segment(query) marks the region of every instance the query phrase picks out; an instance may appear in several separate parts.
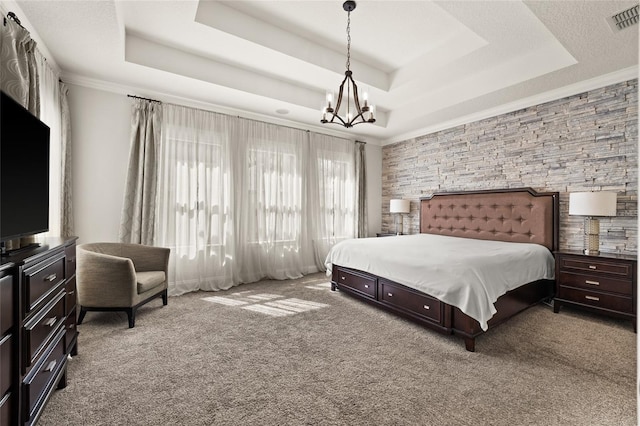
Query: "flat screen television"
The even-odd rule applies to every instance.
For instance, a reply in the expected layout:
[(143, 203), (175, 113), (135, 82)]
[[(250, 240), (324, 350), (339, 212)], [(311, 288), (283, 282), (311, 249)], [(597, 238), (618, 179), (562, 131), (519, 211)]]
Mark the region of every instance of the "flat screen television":
[(16, 239), (47, 231), (49, 227), (49, 172), (50, 128), (4, 92), (0, 92), (1, 97), (0, 112), (0, 242)]

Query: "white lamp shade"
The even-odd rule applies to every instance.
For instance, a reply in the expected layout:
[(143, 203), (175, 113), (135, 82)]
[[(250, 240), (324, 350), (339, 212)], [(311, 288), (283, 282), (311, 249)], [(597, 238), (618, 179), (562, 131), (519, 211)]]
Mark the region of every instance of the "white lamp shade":
[(569, 215), (588, 216), (616, 216), (616, 211), (617, 193), (611, 192), (600, 191), (598, 192), (584, 192), (570, 193), (569, 206)]
[(410, 201), (408, 200), (397, 199), (394, 199), (390, 200), (390, 213), (409, 213), (410, 211)]

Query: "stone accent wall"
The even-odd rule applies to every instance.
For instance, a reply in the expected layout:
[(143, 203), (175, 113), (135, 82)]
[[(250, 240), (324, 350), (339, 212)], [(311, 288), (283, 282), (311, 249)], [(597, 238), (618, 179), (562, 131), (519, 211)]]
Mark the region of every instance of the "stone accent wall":
[(638, 221), (637, 216), (638, 184), (638, 80), (634, 79), (584, 93), (385, 146), (382, 153), (382, 232), (395, 232), (394, 218), (389, 214), (389, 199), (400, 198), (411, 200), (411, 213), (404, 216), (404, 233), (419, 233), (419, 198), (434, 192), (465, 190), (531, 187), (539, 191), (556, 191), (560, 193), (560, 249), (583, 249), (583, 217), (568, 216), (569, 192), (605, 190), (618, 192), (617, 218), (601, 218), (601, 251), (629, 254), (637, 254)]

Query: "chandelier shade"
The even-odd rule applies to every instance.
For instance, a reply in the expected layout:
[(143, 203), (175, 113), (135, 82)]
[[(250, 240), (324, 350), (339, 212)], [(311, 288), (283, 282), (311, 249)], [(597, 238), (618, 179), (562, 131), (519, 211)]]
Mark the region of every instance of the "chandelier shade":
[[(321, 123), (326, 124), (337, 124), (349, 128), (357, 124), (375, 122), (375, 106), (369, 105), (367, 92), (363, 93), (363, 104), (360, 103), (357, 84), (353, 78), (350, 68), (350, 47), (351, 43), (350, 30), (350, 14), (356, 7), (356, 1), (345, 1), (342, 8), (348, 13), (347, 28), (347, 56), (345, 77), (339, 87), (338, 95), (334, 103), (334, 96), (332, 91), (327, 92), (325, 105), (322, 109), (322, 114)], [(346, 113), (341, 116), (341, 109)]]

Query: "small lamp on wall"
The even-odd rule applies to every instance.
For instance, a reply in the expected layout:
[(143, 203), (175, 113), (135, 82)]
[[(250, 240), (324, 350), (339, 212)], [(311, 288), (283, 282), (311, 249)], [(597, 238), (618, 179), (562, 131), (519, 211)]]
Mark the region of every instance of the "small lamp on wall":
[(396, 214), (395, 223), (396, 231), (396, 235), (402, 235), (402, 226), (399, 226), (399, 222), (402, 218), (402, 214), (406, 214), (410, 212), (410, 200), (395, 199), (391, 199), (390, 202), (390, 214)]
[(599, 255), (599, 235), (600, 227), (598, 217), (609, 217), (616, 216), (616, 211), (617, 193), (613, 192), (599, 191), (601, 192), (584, 192), (570, 193), (569, 206), (569, 215), (585, 216), (584, 229), (584, 253), (588, 255)]

